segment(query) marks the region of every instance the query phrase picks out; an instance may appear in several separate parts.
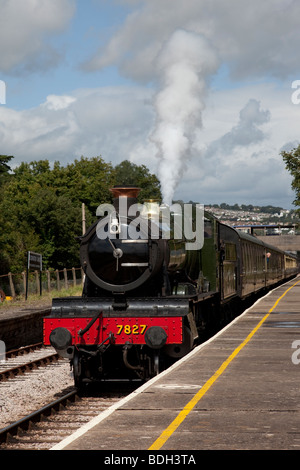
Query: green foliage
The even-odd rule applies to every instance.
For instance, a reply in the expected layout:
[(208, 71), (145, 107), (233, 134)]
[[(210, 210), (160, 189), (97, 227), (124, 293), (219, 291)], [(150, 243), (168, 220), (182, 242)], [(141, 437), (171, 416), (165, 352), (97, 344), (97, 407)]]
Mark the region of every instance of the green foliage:
[(292, 187), (295, 192), (296, 196), (294, 203), (296, 206), (300, 206), (300, 145), (289, 152), (284, 151), (280, 153), (286, 165), (286, 169), (290, 172), (293, 178)]
[[(82, 233), (82, 203), (85, 203), (86, 226), (88, 227), (96, 218), (96, 210), (99, 204), (113, 201), (109, 189), (116, 184), (133, 184), (141, 187), (141, 198), (160, 197), (159, 182), (155, 176), (150, 174), (148, 170), (144, 165), (138, 166), (125, 161), (115, 168), (100, 157), (96, 157), (89, 159), (83, 157), (63, 167), (59, 162), (55, 162), (52, 168), (47, 160), (34, 161), (30, 163), (21, 163), (6, 180), (1, 180), (0, 217), (1, 224), (0, 241), (0, 274), (23, 271), (26, 267), (27, 251), (34, 251), (42, 254), (44, 268), (57, 268), (79, 266), (79, 245), (78, 238)], [(0, 157), (0, 164), (6, 165), (11, 157)], [(8, 174), (9, 166), (2, 172)]]
[(14, 157), (12, 156), (0, 155), (0, 174), (6, 173), (10, 171), (10, 167), (8, 166), (8, 162)]
[[(14, 156), (0, 155), (0, 187), (9, 179), (10, 175), (9, 173), (11, 169), (9, 165), (8, 164), (13, 157)], [(1, 190), (0, 192), (0, 200), (1, 198)]]
[(126, 186), (133, 186), (141, 188), (138, 199), (141, 203), (148, 199), (161, 199), (160, 183), (157, 177), (149, 172), (148, 168), (144, 165), (139, 166), (130, 162), (126, 160), (121, 163), (115, 167), (115, 184), (119, 186), (123, 185)]

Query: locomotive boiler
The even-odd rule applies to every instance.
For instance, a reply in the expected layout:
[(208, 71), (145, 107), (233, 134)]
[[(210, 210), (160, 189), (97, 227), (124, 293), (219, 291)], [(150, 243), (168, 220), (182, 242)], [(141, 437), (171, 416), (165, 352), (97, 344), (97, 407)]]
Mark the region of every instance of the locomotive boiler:
[(172, 206), (172, 210), (151, 200), (142, 205), (137, 204), (138, 188), (116, 187), (112, 190), (114, 199), (113, 205), (100, 205), (97, 212), (98, 219), (80, 239), (80, 258), (85, 277), (82, 297), (54, 298), (50, 315), (44, 318), (44, 344), (53, 346), (60, 355), (69, 359), (73, 368), (75, 385), (81, 387), (83, 383), (119, 379), (133, 379), (146, 380), (189, 352), (201, 339), (205, 331), (219, 327), (222, 321), (222, 307), (233, 300), (241, 300), (251, 294), (296, 274), (297, 264), (294, 258), (249, 236), (244, 235), (229, 227), (220, 223), (210, 214), (197, 205)]

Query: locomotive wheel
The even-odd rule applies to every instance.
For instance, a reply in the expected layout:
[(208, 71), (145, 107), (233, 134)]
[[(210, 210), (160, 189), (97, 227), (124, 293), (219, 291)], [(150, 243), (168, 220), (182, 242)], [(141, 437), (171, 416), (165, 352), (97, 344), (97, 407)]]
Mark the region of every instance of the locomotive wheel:
[(159, 355), (160, 354), (156, 353), (154, 355), (154, 375), (158, 375), (159, 373)]
[(73, 371), (74, 381), (75, 387), (80, 388), (82, 387), (82, 376), (81, 357), (78, 351), (75, 349), (73, 360)]

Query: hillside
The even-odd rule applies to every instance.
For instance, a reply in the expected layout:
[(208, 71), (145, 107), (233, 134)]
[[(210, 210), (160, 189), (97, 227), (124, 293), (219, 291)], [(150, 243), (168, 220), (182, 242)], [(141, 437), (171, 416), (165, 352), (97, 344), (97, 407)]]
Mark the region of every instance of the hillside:
[(244, 224), (259, 225), (279, 224), (281, 225), (298, 224), (298, 217), (295, 210), (284, 209), (280, 207), (244, 205), (239, 206), (238, 204), (233, 205), (229, 205), (225, 203), (219, 204), (221, 205), (216, 204), (204, 206), (206, 210), (213, 213), (218, 219), (230, 225), (240, 225)]

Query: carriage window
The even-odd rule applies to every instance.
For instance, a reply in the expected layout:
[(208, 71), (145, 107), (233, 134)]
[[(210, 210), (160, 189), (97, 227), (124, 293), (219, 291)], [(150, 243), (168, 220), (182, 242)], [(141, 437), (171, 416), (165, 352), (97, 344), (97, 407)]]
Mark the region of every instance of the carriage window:
[(228, 260), (232, 261), (236, 261), (236, 244), (226, 243), (225, 248), (225, 259)]
[(204, 238), (212, 238), (212, 222), (208, 219), (205, 218), (204, 221)]

